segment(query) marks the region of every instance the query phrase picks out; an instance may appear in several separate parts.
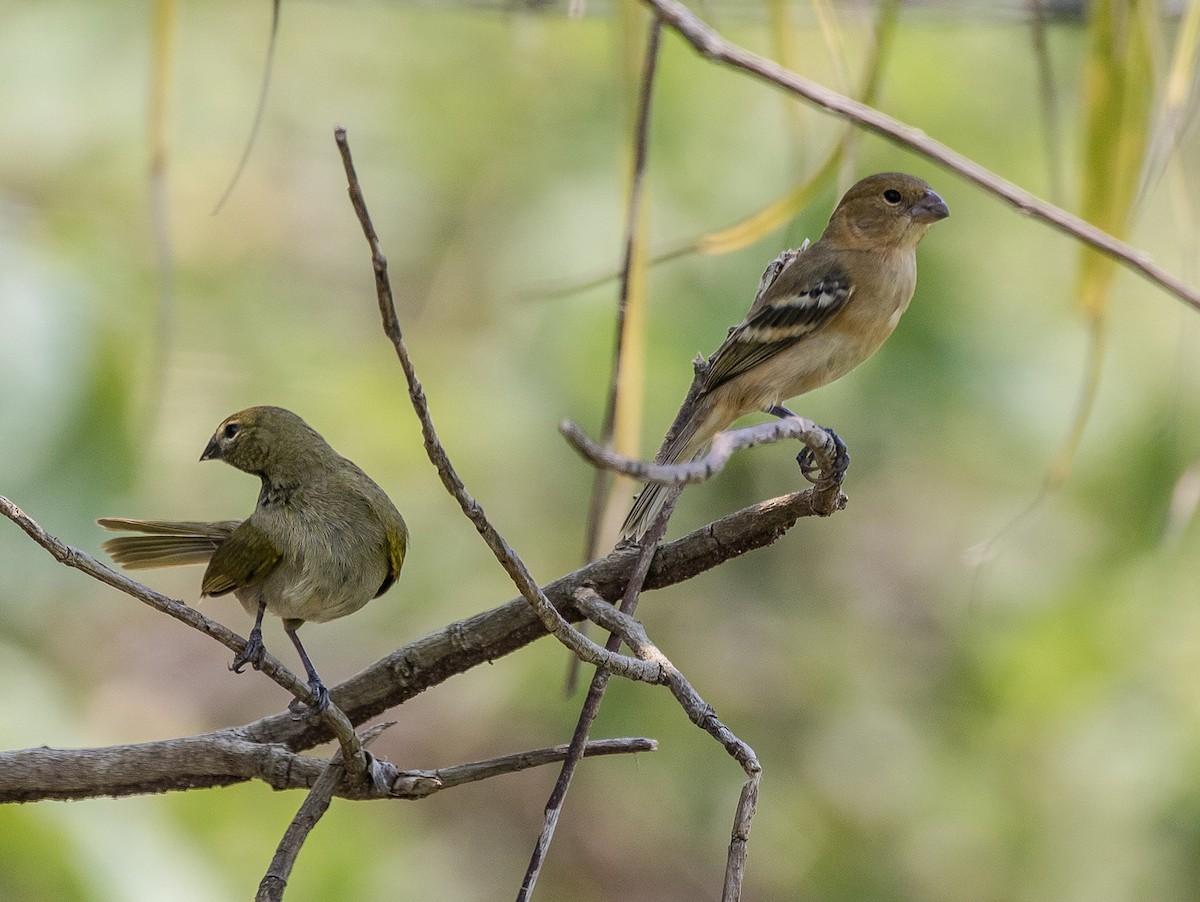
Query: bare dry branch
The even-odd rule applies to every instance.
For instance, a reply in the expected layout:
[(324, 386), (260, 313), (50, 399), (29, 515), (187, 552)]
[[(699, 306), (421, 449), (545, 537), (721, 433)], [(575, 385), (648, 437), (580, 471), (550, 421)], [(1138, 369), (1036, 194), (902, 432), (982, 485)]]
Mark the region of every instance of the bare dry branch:
[[(326, 723), (281, 712), (243, 726), (195, 736), (134, 745), (72, 750), (38, 748), (0, 752), (0, 802), (118, 796), (221, 786), (258, 778), (276, 788), (289, 788), (287, 774), (297, 763), (293, 754), (334, 738)], [(547, 634), (525, 598), (518, 598), (467, 619), (452, 623), (400, 648), (331, 690), (332, 698), (353, 724), (360, 724), (459, 673), (508, 654)], [(653, 589), (673, 585), (778, 539), (800, 518), (820, 515), (811, 490), (755, 504), (656, 549), (644, 588)], [(110, 585), (129, 593), (186, 621), (195, 617), (201, 628), (228, 639), (228, 648), (242, 642), (235, 634), (183, 604), (139, 585), (47, 533), (8, 499), (0, 495), (0, 512), (23, 528), (35, 542), (50, 551), (58, 560)], [(566, 619), (581, 618), (572, 594), (581, 586), (591, 586), (604, 597), (618, 597), (628, 583), (638, 550), (625, 548), (548, 584), (544, 592)], [(268, 657), (277, 674), (287, 669)], [(296, 688), (308, 688), (292, 675)]]
[[(256, 778), (276, 790), (311, 789), (329, 762), (294, 753), (277, 744), (250, 741), (240, 736), (240, 730), (228, 729), (195, 736), (130, 745), (85, 749), (60, 749), (41, 747), (0, 753), (0, 803), (65, 800), (158, 793), (228, 785)], [(336, 787), (335, 796), (353, 800), (388, 798), (419, 799), (449, 788), (564, 760), (566, 744), (431, 770), (397, 770), (386, 788), (360, 780), (342, 780)], [(656, 751), (657, 743), (649, 738), (614, 738), (588, 743), (585, 756), (601, 756)]]
[(345, 128), (335, 128), (335, 139), (342, 157), (351, 201), (371, 250), (379, 307), (385, 332), (392, 343), (406, 379), (412, 404), (422, 428), (424, 446), (446, 489), (456, 501), (537, 615), (546, 629), (575, 653), (586, 653), (595, 660), (603, 649), (581, 635), (558, 612), (534, 579), (523, 561), (489, 521), (482, 507), (469, 493), (450, 460), (436, 432), (424, 391), (409, 356), (397, 315), (387, 270), (387, 262), (379, 243), (354, 166)]
[(846, 499), (840, 492), (840, 482), (834, 482), (836, 446), (828, 431), (810, 420), (796, 415), (775, 421), (720, 433), (712, 441), (710, 451), (704, 456), (691, 461), (672, 464), (661, 464), (631, 459), (595, 442), (575, 423), (564, 420), (560, 425), (560, 432), (579, 453), (595, 466), (614, 470), (645, 481), (666, 485), (680, 486), (703, 482), (720, 473), (735, 452), (788, 439), (799, 439), (811, 450), (818, 465), (824, 475), (818, 483), (814, 502), (829, 514), (844, 507)]
[[(398, 798), (421, 798), (438, 791), (500, 775), (560, 762), (568, 753), (568, 744), (560, 745), (432, 771), (401, 771), (401, 778), (412, 782), (413, 788), (407, 792), (401, 790), (398, 783), (391, 794)], [(658, 746), (655, 740), (644, 738), (623, 738), (591, 741), (587, 745), (583, 756), (590, 757), (657, 751)]]
[[(18, 525), (35, 541), (59, 561), (125, 593), (209, 636), (238, 653), (245, 646), (245, 640), (222, 625), (206, 617), (183, 602), (161, 594), (113, 570), (86, 553), (67, 544), (50, 534), (8, 498), (0, 495), (0, 513)], [(318, 718), (342, 747), (349, 762), (348, 771), (358, 777), (367, 777), (367, 763), (352, 725), (343, 712), (332, 702)], [(310, 688), (264, 649), (258, 669), (305, 704), (315, 701)], [(386, 775), (373, 775), (379, 779), (386, 779)]]
[(717, 717), (715, 711), (703, 700), (685, 677), (649, 638), (642, 624), (630, 616), (615, 609), (591, 589), (583, 588), (576, 593), (576, 601), (589, 618), (625, 642), (639, 659), (654, 662), (662, 669), (662, 683), (668, 687), (690, 719), (716, 739), (741, 766), (747, 775), (735, 814), (722, 898), (726, 902), (735, 902), (740, 896), (744, 877), (747, 841), (756, 804), (761, 772), (761, 766), (753, 750), (728, 729)]
[[(337, 787), (342, 781), (346, 770), (342, 749), (338, 748), (313, 785), (303, 803), (290, 823), (281, 840), (256, 893), (256, 902), (281, 902), (291, 872), (299, 852), (308, 836), (329, 807)], [(393, 724), (386, 723), (377, 725), (366, 731), (360, 739), (364, 750), (385, 730)]]
[[(635, 254), (639, 246), (638, 227), (641, 216), (650, 116), (661, 42), (662, 21), (655, 15), (650, 22), (646, 41), (634, 134), (634, 153), (627, 206), (627, 216), (612, 368), (602, 430), (603, 441), (607, 444), (612, 438), (616, 424), (623, 372), (629, 364), (625, 356), (628, 324), (627, 315), (631, 293), (631, 280), (637, 273), (634, 266)], [(550, 846), (572, 777), (588, 741), (591, 726), (598, 713), (612, 668), (598, 667), (589, 686), (569, 747), (569, 751), (546, 804), (542, 830), (533, 850), (517, 896), (517, 902), (526, 902), (531, 896)], [(593, 491), (586, 524), (587, 558), (597, 557), (601, 550), (603, 510), (613, 482), (605, 470), (597, 468), (593, 482)], [(636, 581), (633, 605), (656, 545), (663, 533), (675, 500), (673, 494), (665, 504), (654, 542), (642, 550), (630, 581)], [(579, 659), (571, 662), (568, 670), (566, 692), (572, 694), (579, 677)], [(606, 653), (617, 654), (620, 642), (610, 635), (605, 648)]]
[[(635, 251), (639, 246), (638, 230), (641, 217), (651, 109), (661, 41), (661, 21), (656, 15), (650, 24), (645, 51), (633, 140), (634, 149), (626, 207), (625, 233), (615, 323), (615, 337), (609, 383), (601, 429), (601, 443), (611, 443), (617, 422), (618, 405), (623, 369), (626, 365), (627, 316), (631, 294), (631, 280), (634, 276)], [(611, 479), (604, 471), (596, 471), (585, 529), (586, 558), (590, 561), (603, 554), (601, 524)]]
[(957, 174), (1024, 213), (1089, 246), (1142, 276), (1189, 305), (1200, 310), (1200, 291), (1155, 264), (1148, 253), (1135, 248), (1073, 214), (1043, 200), (913, 127), (879, 111), (819, 84), (726, 40), (678, 0), (643, 0), (646, 4), (703, 56), (715, 62), (747, 73), (923, 156)]

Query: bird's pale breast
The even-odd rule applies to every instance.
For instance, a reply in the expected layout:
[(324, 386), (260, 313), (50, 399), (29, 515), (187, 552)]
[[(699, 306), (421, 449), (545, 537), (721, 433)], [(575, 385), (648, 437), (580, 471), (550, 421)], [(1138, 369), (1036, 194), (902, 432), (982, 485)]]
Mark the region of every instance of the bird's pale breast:
[(365, 499), (343, 495), (337, 508), (341, 517), (330, 519), (328, 505), (295, 505), (286, 517), (263, 511), (255, 512), (256, 523), (276, 541), (277, 547), (289, 549), (283, 560), (260, 584), (237, 590), (238, 599), (249, 613), (255, 614), (260, 600), (265, 600), (268, 611), (283, 618), (322, 622), (350, 614), (361, 608), (377, 594), (387, 575), (388, 567), (384, 529)]

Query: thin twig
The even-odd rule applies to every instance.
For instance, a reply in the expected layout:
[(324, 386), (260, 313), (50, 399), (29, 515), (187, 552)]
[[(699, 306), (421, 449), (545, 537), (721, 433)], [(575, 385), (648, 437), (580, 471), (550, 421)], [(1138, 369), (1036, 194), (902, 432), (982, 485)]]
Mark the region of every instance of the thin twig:
[(812, 450), (825, 473), (832, 473), (834, 443), (827, 430), (810, 420), (797, 415), (760, 424), (720, 433), (712, 440), (710, 451), (702, 457), (682, 463), (662, 464), (629, 458), (595, 442), (574, 422), (565, 419), (560, 425), (560, 431), (575, 450), (595, 466), (614, 470), (647, 482), (671, 486), (682, 486), (707, 481), (722, 471), (735, 452), (788, 439), (799, 440)]
[[(403, 784), (399, 782), (393, 787), (392, 796), (398, 798), (424, 798), (434, 792), (508, 773), (514, 773), (530, 768), (556, 763), (565, 759), (569, 748), (566, 744), (490, 759), (486, 761), (460, 765), (429, 771), (400, 771), (401, 780), (412, 780), (413, 788), (406, 792), (401, 788)], [(646, 738), (617, 738), (591, 741), (585, 746), (584, 757), (592, 757), (657, 751), (658, 745), (655, 740)]]
[(211, 212), (214, 216), (218, 214), (232, 193), (245, 169), (262, 124), (272, 76), (281, 15), (281, 0), (272, 0), (272, 15), (267, 50), (257, 104), (250, 131), (245, 146), (229, 182)]
[[(239, 654), (246, 641), (226, 627), (206, 617), (181, 601), (166, 596), (104, 565), (88, 554), (65, 543), (49, 533), (8, 498), (0, 495), (0, 513), (18, 525), (35, 542), (46, 550), (62, 564), (79, 570), (99, 581), (117, 589), (207, 635)], [(349, 718), (332, 702), (319, 717), (338, 740), (350, 764), (348, 770), (357, 776), (367, 775), (367, 764)], [(316, 702), (311, 689), (272, 655), (264, 649), (258, 669), (302, 702), (310, 705)]]
[[(331, 758), (290, 823), (281, 840), (256, 893), (256, 902), (281, 902), (288, 879), (300, 850), (308, 836), (329, 807), (337, 786), (342, 780), (345, 770), (342, 752), (340, 747)], [(364, 751), (392, 723), (377, 725), (364, 733), (361, 740)]]
[[(33, 748), (0, 752), (0, 803), (146, 794), (230, 785), (256, 778), (277, 789), (291, 788), (287, 773), (298, 764), (293, 754), (334, 738), (325, 722), (283, 714), (272, 715), (245, 725), (190, 737), (97, 749)], [(463, 620), (452, 622), (398, 649), (330, 690), (339, 707), (354, 725), (362, 723), (479, 664), (494, 661), (544, 636), (545, 628), (523, 596)], [(646, 579), (647, 590), (675, 585), (748, 552), (769, 545), (786, 533), (799, 518), (824, 515), (811, 489), (751, 505), (658, 548)], [(547, 584), (545, 594), (568, 619), (581, 618), (572, 595), (581, 586), (592, 586), (604, 597), (618, 597), (629, 581), (638, 551), (624, 548)], [(94, 562), (79, 568), (89, 575), (131, 593), (156, 607), (161, 602), (172, 616), (197, 617), (203, 630), (239, 649), (242, 640), (221, 625), (204, 619), (189, 607), (150, 590)], [(92, 559), (49, 536), (7, 499), (0, 498), (0, 510), (60, 559), (68, 553), (81, 562)], [(289, 673), (271, 657), (271, 674)], [(315, 764), (306, 786), (317, 777), (321, 764)], [(347, 789), (346, 798), (359, 797)]]
[[(661, 21), (656, 15), (651, 21), (647, 39), (634, 133), (634, 154), (630, 179), (623, 259), (619, 277), (619, 287), (614, 346), (609, 386), (601, 432), (601, 443), (608, 445), (612, 443), (617, 421), (618, 401), (621, 396), (622, 376), (626, 371), (627, 315), (632, 289), (635, 253), (639, 247), (638, 226), (641, 221), (643, 192), (647, 154), (650, 114), (662, 32)], [(585, 529), (585, 561), (594, 560), (602, 554), (606, 537), (603, 533), (604, 512), (613, 503), (616, 489), (610, 471), (599, 469), (595, 470)], [(573, 656), (568, 663), (565, 692), (568, 697), (574, 694), (578, 680), (581, 664), (579, 657)], [(586, 637), (588, 624), (585, 620), (579, 630)], [(638, 303), (645, 307), (644, 291), (638, 295)], [(637, 273), (645, 272), (642, 266)]]
[(741, 740), (720, 721), (711, 706), (704, 702), (691, 684), (649, 638), (642, 624), (626, 613), (616, 610), (592, 589), (584, 588), (576, 592), (576, 601), (589, 617), (626, 643), (639, 659), (654, 662), (662, 669), (663, 681), (692, 721), (720, 743), (739, 764), (747, 776), (736, 808), (724, 882), (723, 902), (735, 902), (740, 896), (745, 873), (746, 846), (755, 809), (762, 767), (751, 747)]
[(677, 0), (642, 0), (703, 56), (715, 62), (740, 70), (789, 92), (906, 148), (952, 171), (1025, 213), (1093, 248), (1147, 279), (1196, 309), (1200, 309), (1200, 291), (1155, 264), (1149, 254), (1133, 247), (1071, 213), (1046, 202), (917, 129), (879, 111), (823, 86), (726, 40)]
[[(787, 438), (799, 438), (810, 448), (823, 476), (812, 492), (825, 516), (844, 507), (846, 500), (840, 491), (841, 473), (834, 465), (836, 451), (832, 437), (822, 427), (799, 416), (717, 435), (707, 456), (689, 463), (670, 465), (651, 464), (627, 458), (593, 442), (577, 425), (565, 421), (559, 428), (571, 444), (594, 465), (612, 469), (635, 477), (677, 487), (668, 496), (652, 527), (643, 538), (636, 563), (623, 592), (619, 615), (632, 619), (651, 563), (665, 531), (683, 485), (708, 479), (720, 471), (734, 451)], [(528, 902), (549, 849), (573, 774), (606, 690), (609, 672), (599, 668), (593, 677), (572, 737), (571, 748), (546, 806), (543, 827), (531, 858), (516, 902)], [(739, 808), (730, 849), (725, 899), (737, 899), (740, 890), (745, 858), (745, 842), (757, 794), (760, 768), (751, 751), (720, 725), (727, 735), (714, 734), (746, 769), (748, 779)], [(615, 653), (620, 646), (621, 632), (612, 631), (605, 649)], [(688, 695), (676, 692), (676, 696), (690, 713)], [(708, 729), (706, 716), (694, 721)]]
[[(614, 433), (626, 338), (626, 319), (630, 295), (631, 277), (641, 215), (651, 107), (661, 36), (661, 19), (654, 15), (647, 39), (634, 133), (634, 153), (627, 204), (625, 236), (622, 265), (619, 274), (619, 289), (611, 372), (601, 431), (601, 443), (610, 445)], [(612, 482), (606, 471), (598, 469), (595, 474), (586, 527), (585, 552), (588, 562), (599, 556), (601, 517), (606, 504), (607, 487)]]
[[(549, 850), (573, 775), (588, 741), (591, 727), (598, 715), (610, 674), (610, 670), (598, 668), (593, 676), (583, 703), (562, 768), (545, 806), (543, 824), (516, 898), (518, 902), (526, 902), (530, 899)], [(644, 538), (627, 585), (634, 588), (632, 603), (627, 607), (624, 601), (621, 609), (631, 615), (636, 607), (637, 594), (644, 580), (658, 543), (665, 531), (667, 521), (677, 499), (677, 493), (671, 493), (665, 501), (658, 517)], [(620, 637), (613, 632), (606, 642), (605, 650), (616, 654), (620, 644)]]
[(335, 131), (335, 139), (342, 157), (351, 201), (371, 251), (379, 307), (385, 332), (393, 345), (407, 382), (410, 399), (421, 426), (425, 450), (447, 490), (455, 499), (522, 595), (532, 607), (547, 630), (575, 652), (588, 654), (594, 659), (603, 652), (597, 645), (579, 634), (555, 608), (517, 554), (489, 521), (482, 507), (470, 494), (455, 469), (437, 435), (423, 388), (409, 356), (397, 315), (387, 270), (387, 263), (371, 220), (353, 162), (345, 129), (339, 126)]
[[(586, 650), (594, 661), (605, 660), (604, 652), (616, 653), (611, 639), (606, 649), (602, 650), (572, 627), (553, 606), (518, 556), (489, 521), (480, 504), (471, 497), (436, 434), (422, 386), (417, 377), (403, 339), (387, 274), (387, 264), (370, 218), (353, 163), (344, 127), (337, 128), (335, 135), (345, 168), (352, 202), (371, 250), (376, 280), (377, 295), (385, 332), (393, 344), (408, 384), (410, 398), (421, 425), (426, 452), (439, 474), (444, 485), (460, 506), (548, 630), (579, 655)], [(586, 739), (577, 733), (568, 754), (568, 767), (577, 758)], [(526, 898), (533, 885), (527, 872), (527, 886), (522, 887), (520, 898)], [(617, 668), (632, 673), (636, 662), (630, 661)], [(548, 804), (548, 817), (557, 820), (556, 810), (552, 813)], [(536, 881), (537, 868), (531, 863), (532, 877)], [(605, 663), (620, 662), (618, 655)]]

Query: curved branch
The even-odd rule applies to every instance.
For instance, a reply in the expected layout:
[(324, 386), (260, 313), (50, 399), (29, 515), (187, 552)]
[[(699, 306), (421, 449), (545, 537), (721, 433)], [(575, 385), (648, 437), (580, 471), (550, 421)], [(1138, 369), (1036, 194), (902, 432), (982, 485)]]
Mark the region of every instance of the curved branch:
[[(339, 748), (313, 783), (307, 796), (286, 830), (280, 842), (256, 893), (256, 902), (282, 902), (287, 883), (299, 853), (309, 834), (329, 808), (338, 786), (346, 772), (343, 750)], [(392, 723), (375, 725), (361, 737), (361, 745), (364, 750)]]
[(591, 589), (582, 589), (576, 595), (577, 602), (584, 607), (590, 619), (621, 638), (634, 652), (638, 659), (656, 662), (662, 668), (663, 684), (668, 687), (692, 722), (718, 741), (743, 769), (747, 777), (736, 808), (727, 861), (722, 900), (739, 900), (744, 881), (748, 837), (755, 812), (762, 769), (753, 749), (719, 720), (713, 708), (702, 699), (688, 680), (649, 638), (640, 622), (616, 609)]
[[(255, 778), (280, 788), (290, 785), (290, 772), (302, 762), (293, 754), (333, 738), (327, 725), (307, 719), (298, 720), (285, 711), (242, 726), (190, 737), (100, 749), (69, 750), (38, 748), (0, 752), (0, 802), (130, 795), (227, 785)], [(547, 634), (543, 625), (523, 597), (435, 631), (391, 653), (330, 691), (336, 704), (356, 726), (463, 671), (497, 659)], [(778, 539), (801, 517), (822, 515), (811, 489), (752, 505), (658, 548), (646, 580), (647, 590), (673, 585)], [(569, 620), (582, 619), (572, 594), (589, 586), (605, 597), (618, 597), (627, 583), (639, 549), (622, 549), (546, 585), (546, 597)], [(67, 564), (123, 591), (126, 578), (44, 531), (9, 500), (0, 495), (0, 512), (19, 524), (33, 540)], [(198, 612), (128, 580), (151, 599), (164, 600), (180, 620)], [(232, 632), (212, 621), (204, 621), (217, 632), (239, 642)], [(317, 760), (313, 766), (319, 771), (327, 762)]]
[(847, 500), (840, 492), (841, 478), (836, 473), (835, 461), (837, 453), (834, 440), (825, 429), (808, 419), (794, 415), (776, 421), (719, 433), (712, 441), (709, 453), (690, 461), (668, 464), (653, 463), (626, 457), (592, 440), (578, 424), (565, 419), (560, 425), (560, 432), (577, 452), (596, 467), (608, 469), (652, 483), (673, 486), (691, 485), (711, 479), (722, 471), (732, 455), (738, 451), (790, 439), (800, 440), (811, 451), (823, 475), (817, 482), (813, 495), (813, 504), (823, 516), (845, 507)]
[[(593, 664), (598, 664), (606, 652), (575, 630), (555, 609), (520, 557), (488, 519), (483, 507), (469, 492), (437, 435), (425, 393), (408, 352), (396, 310), (388, 273), (388, 265), (371, 219), (353, 161), (345, 127), (335, 127), (335, 140), (341, 155), (347, 179), (350, 198), (371, 252), (378, 303), (384, 331), (394, 348), (407, 383), (411, 402), (420, 424), (425, 448), (446, 489), (455, 500), (548, 631), (573, 652)], [(630, 659), (622, 663), (613, 661), (614, 669), (631, 672), (640, 668), (639, 662)]]
[[(139, 744), (83, 749), (33, 748), (0, 753), (0, 803), (129, 796), (225, 786), (257, 779), (276, 790), (310, 789), (329, 765), (329, 760), (296, 754), (279, 745), (245, 740), (243, 730), (233, 728), (195, 736)], [(352, 800), (389, 798), (415, 800), (461, 785), (562, 761), (567, 752), (566, 744), (431, 770), (397, 770), (385, 788), (358, 779), (342, 779), (333, 795)], [(588, 744), (585, 754), (592, 757), (657, 751), (657, 742), (646, 737), (602, 739)]]
[[(392, 653), (334, 689), (332, 695), (354, 724), (359, 724), (453, 676), (482, 663), (493, 661), (547, 634), (524, 596), (488, 611), (444, 627)], [(777, 541), (800, 517), (825, 515), (814, 503), (816, 493), (811, 490), (763, 501), (707, 525), (658, 548), (645, 581), (645, 589), (657, 589), (685, 581), (728, 560)], [(543, 592), (568, 621), (583, 619), (572, 596), (576, 590), (589, 585), (604, 597), (620, 597), (628, 581), (640, 549), (622, 549), (546, 585)], [(330, 738), (323, 725), (296, 721), (284, 714), (269, 716), (246, 727), (248, 739), (282, 743), (294, 750), (307, 749)]]
[[(57, 560), (125, 593), (207, 635), (239, 654), (245, 645), (245, 640), (221, 624), (208, 618), (183, 602), (164, 595), (106, 566), (90, 555), (65, 543), (49, 533), (10, 499), (0, 495), (0, 514), (11, 520)], [(370, 773), (363, 750), (350, 722), (334, 703), (318, 716), (342, 747), (347, 759), (346, 770), (357, 777), (386, 781), (390, 775), (385, 772)], [(312, 690), (264, 648), (256, 668), (301, 701), (308, 704), (312, 698)]]

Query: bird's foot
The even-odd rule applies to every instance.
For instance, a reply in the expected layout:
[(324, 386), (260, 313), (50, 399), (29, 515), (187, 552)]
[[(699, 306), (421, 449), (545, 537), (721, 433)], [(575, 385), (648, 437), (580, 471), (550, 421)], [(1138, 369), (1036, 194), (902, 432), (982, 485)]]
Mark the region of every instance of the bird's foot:
[(261, 629), (255, 627), (250, 633), (242, 650), (236, 654), (229, 668), (232, 672), (241, 673), (243, 668), (248, 664), (255, 670), (261, 670), (263, 656), (265, 652), (265, 647), (262, 641)]
[(318, 716), (328, 708), (331, 702), (330, 695), (327, 689), (319, 678), (309, 680), (308, 686), (315, 700), (315, 706), (299, 699), (294, 699), (287, 705), (290, 712), (298, 716)]
[(826, 476), (822, 476), (822, 470), (810, 448), (806, 446), (797, 456), (797, 461), (806, 480), (818, 487), (825, 487), (838, 484), (843, 480), (850, 463), (850, 459), (846, 445), (832, 429), (824, 428), (834, 445), (834, 457), (831, 470)]

